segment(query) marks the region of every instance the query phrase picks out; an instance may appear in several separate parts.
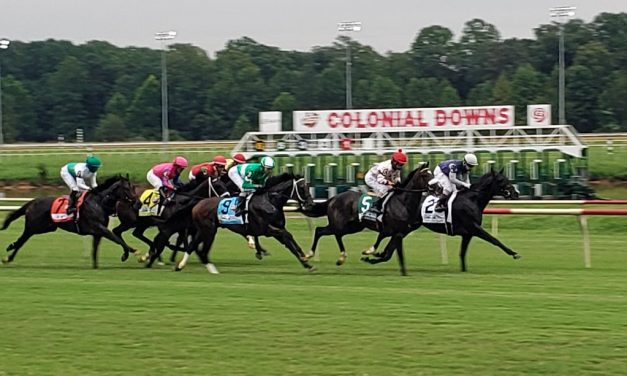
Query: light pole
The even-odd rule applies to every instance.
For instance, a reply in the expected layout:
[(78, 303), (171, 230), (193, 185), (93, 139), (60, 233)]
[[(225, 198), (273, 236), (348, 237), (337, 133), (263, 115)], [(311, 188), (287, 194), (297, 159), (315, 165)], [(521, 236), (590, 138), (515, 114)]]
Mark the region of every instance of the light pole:
[(161, 121), (162, 129), (162, 141), (165, 148), (169, 140), (168, 119), (168, 107), (167, 72), (165, 41), (174, 39), (176, 36), (176, 31), (166, 31), (164, 32), (159, 32), (155, 33), (155, 39), (161, 42), (161, 83), (162, 105), (162, 117)]
[(550, 8), (550, 17), (558, 22), (559, 34), (559, 72), (558, 95), (558, 112), (559, 124), (562, 125), (566, 124), (565, 113), (565, 73), (564, 50), (564, 40), (563, 23), (575, 14), (576, 7), (563, 6), (561, 7), (556, 7)]
[[(0, 146), (4, 145), (3, 127), (2, 108), (2, 95), (1, 74), (1, 59), (0, 61)], [(0, 39), (0, 49), (4, 50), (8, 48), (10, 43), (11, 42), (7, 39)]]
[[(352, 109), (352, 85), (351, 70), (352, 64), (351, 60), (350, 41), (347, 41), (346, 46), (346, 109)], [(337, 29), (340, 32), (359, 32), (362, 28), (362, 23), (357, 21), (353, 21), (349, 22), (339, 22)]]

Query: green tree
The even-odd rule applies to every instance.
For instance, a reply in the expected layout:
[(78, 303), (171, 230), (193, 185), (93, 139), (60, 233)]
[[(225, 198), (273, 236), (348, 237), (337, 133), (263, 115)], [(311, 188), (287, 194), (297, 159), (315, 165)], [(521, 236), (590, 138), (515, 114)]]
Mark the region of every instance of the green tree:
[(609, 84), (600, 97), (600, 107), (602, 111), (608, 115), (607, 121), (617, 125), (623, 132), (627, 130), (627, 107), (625, 104), (625, 98), (627, 98), (627, 71), (623, 70), (624, 71), (617, 71), (610, 77)]
[(50, 102), (52, 106), (52, 127), (56, 135), (63, 135), (66, 140), (73, 140), (76, 133), (76, 129), (81, 128), (87, 133), (89, 133), (93, 125), (86, 122), (87, 112), (84, 104), (87, 92), (89, 91), (87, 70), (79, 60), (72, 56), (67, 56), (59, 65), (57, 69), (48, 79), (48, 85)]
[(511, 105), (513, 102), (512, 94), (511, 85), (508, 79), (505, 74), (501, 74), (494, 85), (492, 96), (495, 103), (493, 104), (506, 105)]
[(374, 78), (371, 86), (370, 97), (370, 101), (377, 104), (375, 108), (396, 108), (401, 107), (402, 102), (401, 99), (401, 90), (391, 79), (384, 77), (378, 76)]
[(11, 74), (2, 78), (2, 109), (3, 133), (5, 142), (9, 142), (29, 140), (29, 132), (35, 129), (36, 114), (31, 95), (21, 82), (15, 79)]
[(98, 141), (103, 141), (107, 142), (116, 141), (122, 141), (126, 140), (128, 136), (128, 132), (123, 118), (113, 113), (109, 113), (102, 119), (100, 121), (97, 128), (96, 127), (94, 138)]
[(512, 102), (515, 106), (515, 116), (517, 124), (526, 124), (526, 115), (527, 105), (542, 102), (544, 98), (543, 92), (544, 82), (542, 75), (538, 72), (529, 64), (526, 64), (519, 67), (513, 75), (511, 86), (511, 92)]
[(494, 89), (494, 83), (490, 81), (482, 82), (473, 88), (472, 88), (468, 95), (467, 100), (467, 105), (472, 105), (481, 106), (490, 105), (494, 103), (493, 95)]
[(247, 116), (242, 114), (237, 119), (234, 126), (229, 135), (229, 139), (240, 139), (245, 133), (253, 130), (253, 127), (249, 120)]
[(160, 85), (157, 79), (153, 74), (147, 77), (142, 85), (136, 89), (132, 102), (128, 109), (125, 122), (129, 127), (130, 135), (140, 139), (155, 140), (161, 140), (161, 100)]
[(271, 110), (276, 111), (280, 111), (282, 114), (282, 128), (284, 131), (288, 131), (292, 130), (292, 113), (296, 108), (296, 100), (294, 96), (288, 92), (281, 92), (275, 99), (272, 104)]

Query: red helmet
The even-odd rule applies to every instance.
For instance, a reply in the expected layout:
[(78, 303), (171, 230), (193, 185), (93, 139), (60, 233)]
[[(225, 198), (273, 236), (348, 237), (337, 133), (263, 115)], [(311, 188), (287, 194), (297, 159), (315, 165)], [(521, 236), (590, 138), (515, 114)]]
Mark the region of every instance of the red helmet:
[(397, 152), (393, 153), (392, 158), (392, 160), (396, 162), (401, 165), (403, 165), (407, 163), (408, 159), (406, 155), (402, 151), (402, 149), (399, 149)]
[(218, 165), (225, 166), (227, 161), (225, 157), (221, 155), (218, 155), (214, 157), (212, 162), (214, 163), (212, 164)]
[(246, 159), (244, 155), (240, 153), (233, 155), (233, 160), (238, 163), (242, 164), (246, 163)]
[(181, 156), (176, 156), (173, 162), (174, 167), (175, 166), (177, 166), (183, 168), (187, 168), (188, 166), (188, 162), (185, 158)]

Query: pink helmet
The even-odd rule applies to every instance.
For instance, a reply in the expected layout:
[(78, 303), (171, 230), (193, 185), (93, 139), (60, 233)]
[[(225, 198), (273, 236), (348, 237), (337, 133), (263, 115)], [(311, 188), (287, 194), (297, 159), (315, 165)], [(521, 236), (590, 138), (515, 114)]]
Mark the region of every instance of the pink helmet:
[(174, 167), (175, 166), (177, 166), (183, 168), (187, 168), (188, 166), (188, 162), (185, 158), (181, 156), (176, 156), (173, 162)]
[(216, 165), (218, 165), (225, 166), (227, 162), (225, 157), (221, 155), (218, 155), (214, 157), (212, 162)]

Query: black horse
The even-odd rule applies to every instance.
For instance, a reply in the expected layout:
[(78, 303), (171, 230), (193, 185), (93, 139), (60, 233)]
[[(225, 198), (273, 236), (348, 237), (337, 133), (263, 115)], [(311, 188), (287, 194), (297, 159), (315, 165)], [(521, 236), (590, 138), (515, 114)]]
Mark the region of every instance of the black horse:
[[(494, 196), (499, 195), (507, 199), (517, 199), (519, 195), (515, 188), (502, 173), (502, 169), (499, 173), (493, 170), (482, 176), (478, 182), (472, 185), (469, 190), (460, 191), (452, 204), (452, 236), (462, 236), (460, 254), (461, 270), (466, 272), (466, 253), (471, 239), (476, 236), (500, 248), (508, 255), (518, 260), (521, 256), (506, 246), (481, 227), (483, 211)], [(402, 244), (392, 239), (382, 253), (375, 253), (374, 258), (364, 257), (363, 261), (374, 264), (390, 260), (395, 248), (402, 252)], [(443, 224), (423, 223), (421, 215), (419, 213), (418, 220), (412, 227), (412, 231), (423, 225), (432, 231), (443, 234), (447, 234), (447, 227)]]
[[(422, 194), (426, 189), (429, 181), (433, 176), (428, 167), (428, 162), (423, 162), (406, 177), (399, 185), (394, 188), (394, 192), (385, 205), (385, 210), (382, 219), (382, 228), (378, 228), (373, 221), (359, 221), (358, 202), (361, 196), (361, 192), (351, 191), (346, 191), (322, 203), (317, 204), (309, 211), (302, 211), (306, 215), (312, 217), (327, 215), (328, 219), (328, 226), (316, 228), (312, 246), (308, 257), (312, 257), (315, 253), (319, 239), (323, 236), (334, 235), (340, 249), (341, 254), (336, 264), (341, 265), (345, 262), (347, 255), (342, 239), (344, 235), (356, 233), (368, 228), (379, 232), (375, 248), (384, 238), (407, 232), (408, 224), (414, 222)], [(403, 270), (405, 270), (403, 254), (399, 251), (399, 261)]]
[(138, 201), (133, 187), (127, 177), (118, 176), (110, 178), (94, 189), (86, 193), (84, 201), (78, 211), (79, 218), (77, 222), (73, 221), (56, 223), (51, 219), (51, 207), (55, 198), (51, 197), (35, 198), (7, 216), (1, 229), (6, 229), (15, 219), (25, 215), (25, 226), (21, 236), (7, 247), (7, 252), (14, 251), (2, 262), (11, 263), (20, 249), (31, 236), (55, 231), (58, 228), (81, 235), (93, 235), (92, 257), (93, 267), (97, 269), (97, 253), (100, 240), (104, 237), (122, 246), (123, 250), (122, 261), (126, 261), (130, 253), (135, 253), (134, 249), (130, 248), (121, 238), (108, 229), (109, 216), (116, 213), (117, 203), (123, 203), (132, 206)]
[[(202, 249), (198, 253), (203, 263), (211, 273), (217, 273), (215, 266), (210, 262), (209, 253), (219, 227), (223, 227), (244, 236), (253, 235), (258, 259), (266, 252), (261, 245), (259, 240), (260, 236), (273, 237), (288, 248), (305, 268), (313, 271), (313, 266), (309, 264), (307, 258), (300, 247), (285, 227), (286, 222), (283, 208), (289, 199), (297, 200), (301, 207), (309, 210), (314, 203), (304, 178), (289, 173), (285, 173), (268, 179), (264, 188), (257, 190), (250, 200), (248, 208), (248, 225), (226, 224), (221, 224), (218, 219), (218, 208), (221, 198), (211, 198), (200, 201), (192, 210), (192, 218), (197, 230), (197, 235), (185, 255), (183, 260), (177, 264), (175, 270), (179, 271), (184, 268), (191, 252), (202, 242)], [(158, 256), (156, 254), (151, 256), (151, 263)], [(163, 232), (163, 238), (167, 239), (169, 233)]]
[[(187, 206), (191, 200), (229, 195), (225, 184), (219, 180), (212, 181), (211, 179), (200, 177), (178, 189), (176, 194), (172, 201), (165, 205), (160, 216), (139, 216), (139, 206), (124, 202), (119, 202), (117, 206), (117, 211), (120, 224), (111, 231), (122, 239), (122, 233), (134, 227), (133, 235), (144, 242), (151, 248), (153, 247), (153, 242), (143, 234), (149, 228), (158, 225), (175, 213), (181, 208)], [(173, 250), (171, 257), (172, 263), (176, 256), (176, 251), (184, 248), (180, 248), (181, 243), (185, 241), (187, 237), (183, 236), (179, 236), (175, 245), (168, 244), (169, 248)]]

